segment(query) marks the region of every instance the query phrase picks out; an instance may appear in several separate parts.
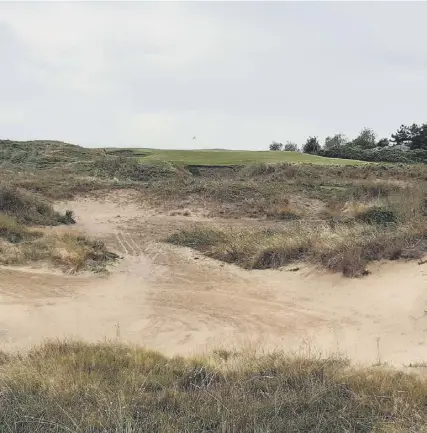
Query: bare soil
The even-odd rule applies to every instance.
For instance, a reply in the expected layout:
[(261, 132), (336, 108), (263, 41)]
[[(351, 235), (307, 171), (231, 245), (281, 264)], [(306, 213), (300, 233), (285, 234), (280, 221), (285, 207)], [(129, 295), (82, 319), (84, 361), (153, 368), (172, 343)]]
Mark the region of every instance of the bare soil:
[(47, 339), (56, 338), (81, 339), (87, 341), (117, 340), (134, 343), (159, 350), (168, 355), (200, 353), (219, 348), (247, 347), (265, 350), (278, 348), (305, 354), (342, 354), (357, 362), (368, 363), (386, 362), (398, 366), (425, 361), (427, 357), (427, 343), (426, 266), (411, 262), (376, 263), (371, 266), (372, 274), (364, 278), (351, 279), (302, 265), (276, 270), (249, 271), (207, 258), (190, 249), (176, 247), (161, 242), (168, 234), (197, 222), (206, 221), (217, 224), (257, 225), (256, 220), (212, 220), (197, 211), (160, 212), (134, 198), (136, 193), (117, 191), (102, 197), (86, 197), (58, 204), (58, 209), (73, 209), (77, 217), (76, 230), (101, 238), (110, 249), (123, 257), (107, 277), (90, 274), (65, 275), (48, 268), (0, 268), (0, 349), (5, 350), (24, 350)]

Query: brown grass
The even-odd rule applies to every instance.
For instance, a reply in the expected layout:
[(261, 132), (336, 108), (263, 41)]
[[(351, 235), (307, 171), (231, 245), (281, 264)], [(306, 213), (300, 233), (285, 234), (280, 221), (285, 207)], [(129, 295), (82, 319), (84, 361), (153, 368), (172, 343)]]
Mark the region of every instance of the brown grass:
[(102, 242), (90, 239), (84, 236), (72, 233), (62, 233), (60, 234), (52, 233), (33, 239), (29, 239), (14, 243), (6, 242), (0, 243), (0, 264), (13, 265), (33, 264), (42, 262), (60, 268), (65, 271), (73, 273), (84, 270), (89, 270), (97, 272), (105, 272), (109, 264), (118, 258), (117, 255), (108, 251)]
[(420, 258), (424, 253), (426, 246), (427, 220), (424, 214), (424, 193), (422, 189), (405, 188), (397, 195), (388, 196), (374, 201), (368, 196), (365, 202), (349, 202), (334, 210), (334, 215), (324, 213), (320, 219), (303, 219), (285, 222), (282, 226), (273, 230), (240, 230), (211, 228), (205, 225), (199, 225), (190, 230), (186, 230), (172, 235), (166, 240), (174, 244), (192, 247), (211, 257), (251, 269), (277, 268), (290, 263), (303, 260), (340, 272), (347, 276), (357, 276), (365, 273), (367, 264), (373, 260), (406, 258)]
[(19, 189), (15, 187), (5, 186), (0, 186), (0, 213), (8, 215), (14, 218), (20, 223), (30, 225), (47, 225), (70, 224), (74, 223), (72, 212), (68, 211), (63, 215), (53, 209), (52, 205), (48, 203), (40, 197), (25, 190)]
[(257, 269), (278, 268), (294, 262), (303, 261), (322, 266), (335, 272), (341, 272), (347, 276), (357, 276), (365, 274), (367, 264), (372, 261), (386, 259), (391, 260), (423, 257), (426, 245), (425, 234), (427, 230), (427, 225), (398, 226), (391, 228), (355, 223), (351, 225), (340, 224), (333, 228), (325, 223), (306, 225), (299, 223), (292, 223), (282, 230), (251, 230), (239, 231), (214, 229), (201, 226), (171, 235), (167, 241), (173, 244), (192, 247), (204, 253), (208, 256), (230, 263), (234, 263), (246, 269)]
[(114, 343), (92, 345), (79, 342), (51, 342), (32, 350), (27, 356), (0, 354), (0, 431), (16, 433), (103, 432), (130, 433), (203, 432), (220, 433), (245, 432), (249, 433), (272, 432), (298, 433), (303, 432), (331, 433), (352, 432), (356, 433), (379, 432), (387, 433), (422, 432), (427, 424), (427, 382), (415, 376), (378, 367), (374, 368), (352, 368), (345, 360), (295, 357), (281, 353), (259, 356), (249, 353), (218, 351), (209, 358), (167, 358), (156, 352)]
[[(171, 242), (200, 249), (209, 255), (250, 268), (277, 267), (289, 262), (302, 259), (351, 275), (363, 274), (366, 264), (372, 260), (423, 255), (424, 246), (427, 167), (423, 165), (405, 166), (401, 164), (348, 166), (324, 166), (305, 164), (262, 164), (244, 167), (176, 167), (170, 164), (141, 164), (130, 158), (83, 151), (79, 162), (79, 148), (52, 143), (47, 151), (48, 165), (41, 171), (38, 163), (30, 167), (20, 148), (18, 157), (12, 153), (15, 148), (7, 145), (8, 161), (25, 161), (8, 165), (7, 179), (10, 185), (30, 190), (52, 198), (70, 197), (99, 189), (124, 188), (132, 187), (140, 190), (142, 199), (169, 210), (203, 208), (212, 216), (227, 218), (250, 218), (275, 220), (282, 225), (275, 233), (247, 231), (210, 236), (210, 240), (206, 241), (206, 228), (197, 229), (193, 237), (188, 229), (180, 236), (171, 237)], [(43, 157), (41, 144), (37, 149), (39, 157)], [(212, 241), (219, 236), (222, 242)]]

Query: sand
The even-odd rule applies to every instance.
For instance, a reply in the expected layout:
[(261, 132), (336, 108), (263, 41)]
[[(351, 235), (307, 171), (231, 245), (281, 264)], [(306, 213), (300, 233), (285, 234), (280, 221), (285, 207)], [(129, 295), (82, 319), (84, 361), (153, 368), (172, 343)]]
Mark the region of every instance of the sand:
[(123, 192), (110, 194), (103, 198), (82, 198), (57, 206), (73, 209), (78, 217), (77, 230), (103, 239), (111, 249), (123, 256), (107, 277), (91, 274), (67, 275), (49, 268), (0, 268), (0, 351), (23, 351), (47, 339), (58, 338), (78, 339), (95, 342), (109, 340), (132, 343), (159, 350), (167, 355), (204, 353), (219, 348), (239, 349), (243, 347), (267, 351), (278, 349), (305, 355), (343, 355), (358, 363), (373, 364), (380, 362), (400, 366), (424, 361), (427, 357), (426, 266), (411, 262), (378, 263), (371, 266), (372, 274), (359, 279), (351, 279), (303, 265), (295, 273), (284, 270), (245, 270), (207, 258), (189, 249), (172, 246), (160, 241), (165, 235), (199, 220), (207, 220), (202, 216), (185, 216), (162, 213), (134, 200), (132, 195)]

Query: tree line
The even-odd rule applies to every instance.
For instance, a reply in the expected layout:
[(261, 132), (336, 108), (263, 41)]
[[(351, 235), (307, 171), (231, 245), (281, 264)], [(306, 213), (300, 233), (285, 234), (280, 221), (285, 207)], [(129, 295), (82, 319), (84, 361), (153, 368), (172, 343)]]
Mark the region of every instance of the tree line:
[(377, 134), (370, 128), (364, 128), (355, 139), (350, 140), (343, 134), (337, 134), (326, 137), (322, 146), (317, 137), (313, 136), (309, 137), (301, 148), (296, 143), (290, 142), (284, 144), (274, 141), (270, 144), (269, 149), (272, 151), (301, 151), (305, 153), (331, 157), (372, 161), (401, 162), (427, 162), (427, 123), (419, 125), (415, 123), (411, 125), (401, 125), (399, 129), (390, 138), (383, 138), (377, 139)]

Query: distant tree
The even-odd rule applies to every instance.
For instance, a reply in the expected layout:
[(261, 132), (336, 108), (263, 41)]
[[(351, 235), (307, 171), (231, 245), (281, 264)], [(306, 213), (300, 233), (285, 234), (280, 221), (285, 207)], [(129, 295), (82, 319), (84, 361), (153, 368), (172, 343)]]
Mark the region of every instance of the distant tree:
[(376, 145), (377, 147), (384, 148), (389, 146), (389, 140), (387, 138), (383, 138), (379, 140)]
[(326, 137), (324, 147), (327, 150), (333, 149), (344, 145), (347, 143), (347, 139), (346, 139), (345, 135), (340, 133), (341, 134), (336, 134), (332, 137)]
[(284, 148), (284, 151), (292, 151), (297, 152), (298, 150), (298, 145), (295, 143), (289, 141), (285, 144)]
[(273, 141), (270, 145), (269, 148), (270, 151), (278, 151), (282, 150), (284, 144)]
[(318, 141), (317, 137), (309, 137), (303, 147), (303, 151), (304, 153), (315, 154), (319, 153), (319, 152), (321, 149), (321, 147)]
[(424, 148), (427, 148), (427, 124), (425, 123), (422, 125), (413, 124), (410, 126), (402, 125), (396, 133), (391, 135), (391, 142), (395, 144), (399, 145), (403, 144), (408, 146), (412, 150)]
[(352, 146), (361, 148), (362, 149), (371, 149), (376, 147), (376, 134), (372, 129), (368, 128), (364, 128), (360, 133), (352, 142)]

